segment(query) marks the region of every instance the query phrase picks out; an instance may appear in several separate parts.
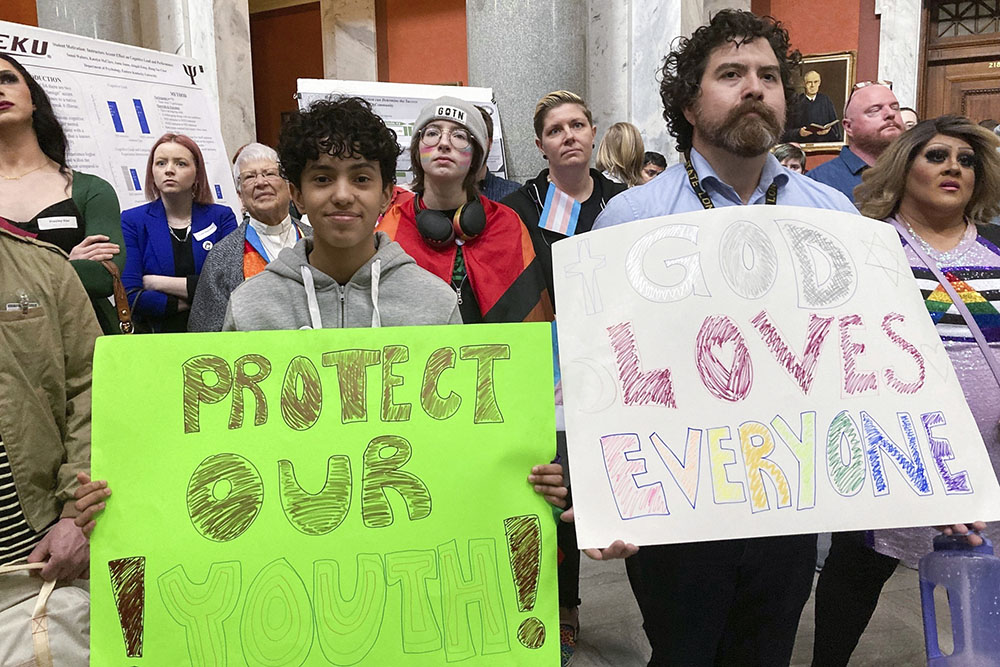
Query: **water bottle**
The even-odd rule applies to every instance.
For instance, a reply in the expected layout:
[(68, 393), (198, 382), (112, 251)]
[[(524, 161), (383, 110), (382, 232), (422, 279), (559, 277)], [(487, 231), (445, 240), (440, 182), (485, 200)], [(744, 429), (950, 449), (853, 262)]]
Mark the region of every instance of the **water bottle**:
[[(984, 537), (984, 544), (972, 548), (963, 537), (940, 535), (934, 539), (934, 551), (924, 556), (919, 562), (919, 574), (926, 650), (929, 667), (980, 667), (1000, 664), (1000, 559), (994, 555), (992, 543)], [(934, 606), (934, 588), (939, 585), (946, 589), (952, 624), (953, 650), (951, 655), (942, 654), (938, 642), (938, 632)]]

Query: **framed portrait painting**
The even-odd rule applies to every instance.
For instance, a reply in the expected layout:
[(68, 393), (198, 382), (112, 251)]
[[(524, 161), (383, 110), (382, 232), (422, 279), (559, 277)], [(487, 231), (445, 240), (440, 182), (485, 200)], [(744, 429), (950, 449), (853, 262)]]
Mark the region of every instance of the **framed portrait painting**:
[(843, 52), (803, 56), (800, 67), (793, 80), (797, 93), (788, 110), (788, 120), (782, 141), (798, 143), (807, 153), (838, 151), (846, 142), (842, 123), (844, 108), (855, 81), (856, 52)]

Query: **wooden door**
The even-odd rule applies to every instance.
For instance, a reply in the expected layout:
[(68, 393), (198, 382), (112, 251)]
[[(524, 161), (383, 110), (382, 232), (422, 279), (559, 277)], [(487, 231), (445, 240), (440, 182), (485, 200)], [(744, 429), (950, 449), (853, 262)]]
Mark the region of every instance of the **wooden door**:
[[(254, 12), (249, 16), (257, 141), (276, 147), (283, 116), (299, 107), (295, 96), (298, 78), (324, 78), (324, 70), (320, 2), (313, 2), (264, 11)], [(259, 1), (258, 6), (268, 6)]]
[(964, 115), (976, 122), (986, 119), (1000, 120), (1000, 0), (943, 0), (926, 3), (923, 23), (924, 47), (920, 117), (927, 118), (949, 113)]

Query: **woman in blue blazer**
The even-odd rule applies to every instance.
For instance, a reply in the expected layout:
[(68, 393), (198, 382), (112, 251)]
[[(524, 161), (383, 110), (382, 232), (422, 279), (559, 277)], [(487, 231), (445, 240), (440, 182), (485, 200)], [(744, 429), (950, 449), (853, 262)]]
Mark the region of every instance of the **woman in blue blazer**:
[(238, 226), (231, 208), (214, 204), (201, 151), (195, 142), (185, 135), (166, 134), (153, 145), (147, 165), (145, 188), (150, 203), (124, 211), (122, 215), (122, 228), (126, 251), (126, 266), (121, 278), (140, 329), (158, 332), (184, 332), (200, 272), (207, 254), (214, 245)]

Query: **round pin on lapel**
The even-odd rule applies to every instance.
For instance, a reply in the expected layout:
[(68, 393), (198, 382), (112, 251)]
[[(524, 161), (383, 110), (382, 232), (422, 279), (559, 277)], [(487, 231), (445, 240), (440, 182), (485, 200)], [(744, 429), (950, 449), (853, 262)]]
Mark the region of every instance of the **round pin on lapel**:
[(206, 251), (210, 251), (212, 249), (213, 245), (212, 241), (210, 240), (205, 240), (202, 245), (203, 245), (203, 249)]

